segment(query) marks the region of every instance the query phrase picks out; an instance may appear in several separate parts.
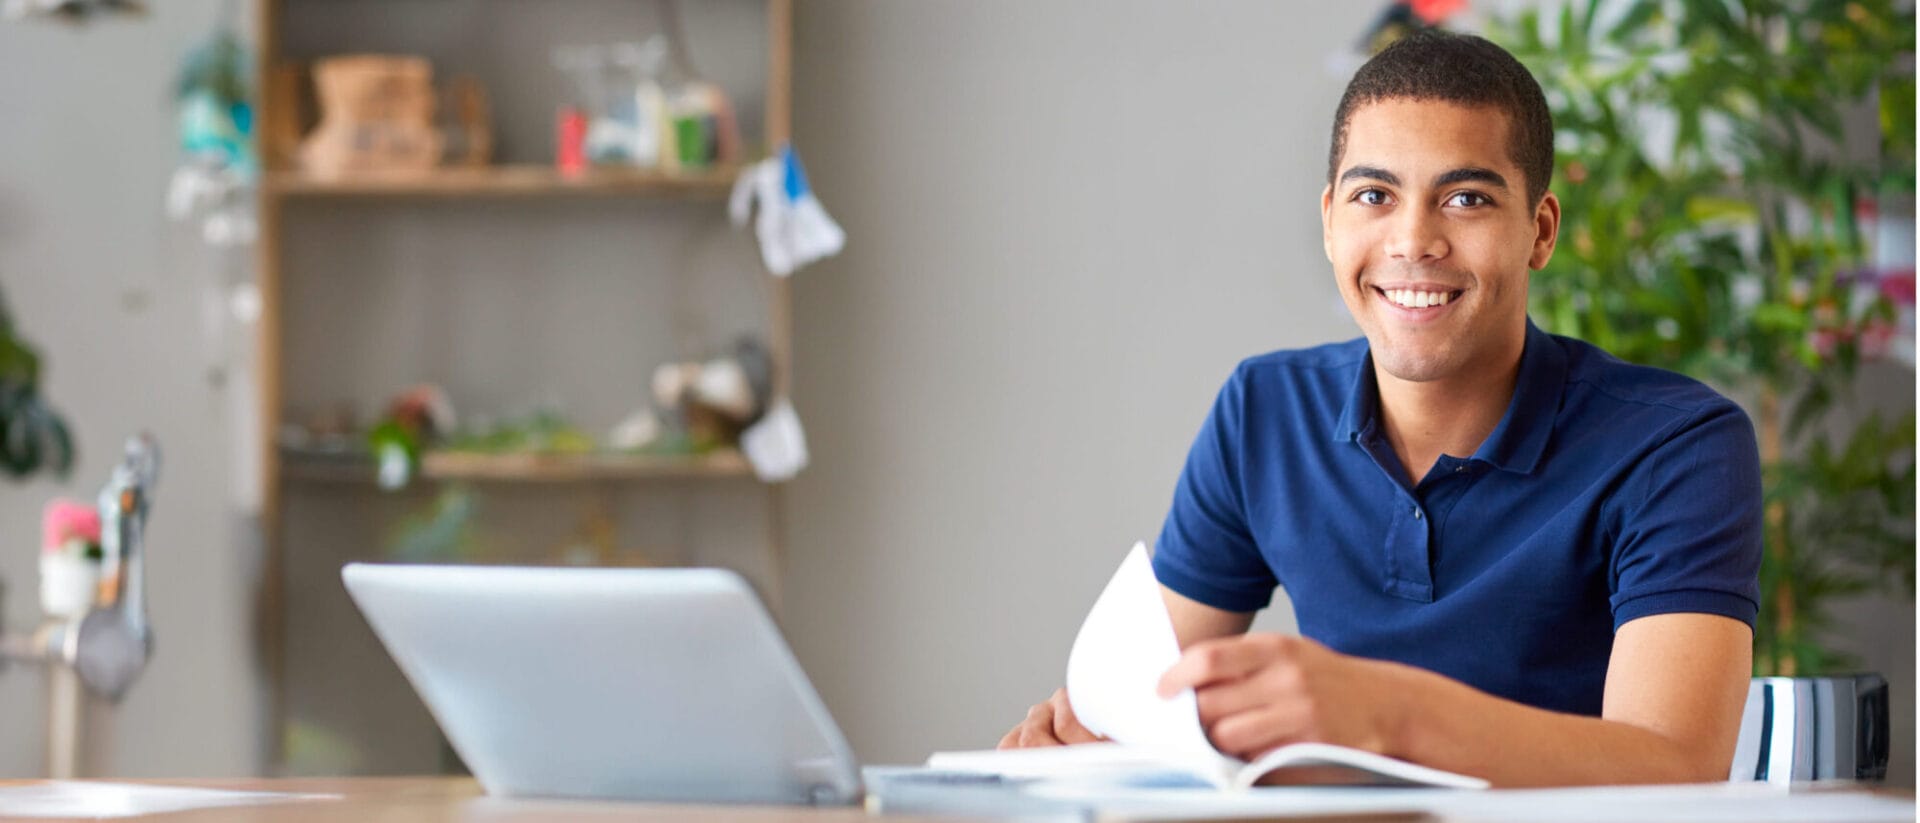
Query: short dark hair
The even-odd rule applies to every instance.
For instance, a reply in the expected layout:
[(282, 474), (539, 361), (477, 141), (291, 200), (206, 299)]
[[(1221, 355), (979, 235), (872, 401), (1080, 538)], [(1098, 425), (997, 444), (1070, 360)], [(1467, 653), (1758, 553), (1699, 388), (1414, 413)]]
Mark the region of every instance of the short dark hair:
[(1363, 105), (1384, 100), (1399, 99), (1448, 102), (1469, 106), (1488, 106), (1504, 112), (1509, 119), (1508, 155), (1524, 173), (1529, 202), (1537, 204), (1546, 192), (1553, 171), (1554, 137), (1552, 121), (1541, 86), (1522, 64), (1504, 49), (1481, 37), (1428, 29), (1414, 32), (1388, 46), (1363, 65), (1349, 83), (1336, 109), (1328, 162), (1328, 185), (1332, 185), (1346, 147), (1347, 132), (1352, 112)]

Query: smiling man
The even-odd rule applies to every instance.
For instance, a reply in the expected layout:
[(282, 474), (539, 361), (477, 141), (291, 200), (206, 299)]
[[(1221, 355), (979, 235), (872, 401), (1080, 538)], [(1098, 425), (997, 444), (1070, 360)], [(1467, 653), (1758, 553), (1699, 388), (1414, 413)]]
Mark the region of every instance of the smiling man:
[[(1725, 780), (1749, 678), (1761, 548), (1761, 487), (1755, 436), (1743, 411), (1705, 386), (1679, 375), (1624, 363), (1586, 343), (1541, 332), (1526, 317), (1529, 277), (1553, 255), (1561, 209), (1551, 192), (1553, 129), (1540, 86), (1513, 57), (1482, 38), (1429, 32), (1398, 41), (1359, 69), (1336, 110), (1322, 214), (1325, 254), (1363, 339), (1246, 359), (1225, 384), (1189, 455), (1152, 561), (1184, 655), (1159, 683), (1163, 695), (1195, 688), (1203, 727), (1220, 750), (1246, 759), (1289, 743), (1324, 740), (1515, 786)], [(1063, 690), (1033, 709), (1002, 746), (1089, 742)], [(1303, 636), (1248, 633), (1277, 586), (1288, 590)]]

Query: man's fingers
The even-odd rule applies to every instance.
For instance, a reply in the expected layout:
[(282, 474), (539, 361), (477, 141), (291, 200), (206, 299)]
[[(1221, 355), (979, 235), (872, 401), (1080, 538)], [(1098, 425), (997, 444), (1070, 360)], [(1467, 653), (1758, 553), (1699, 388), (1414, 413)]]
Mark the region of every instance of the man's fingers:
[(1289, 654), (1294, 639), (1283, 635), (1259, 634), (1216, 639), (1196, 644), (1187, 649), (1176, 664), (1168, 669), (1160, 680), (1157, 690), (1160, 697), (1168, 698), (1187, 688), (1200, 688), (1211, 684), (1243, 677), (1275, 659)]
[(1053, 707), (1048, 703), (1042, 703), (1031, 707), (1025, 720), (1005, 737), (1001, 741), (1000, 748), (1021, 748), (1062, 745), (1062, 741), (1053, 733), (1054, 717)]
[(1074, 714), (1066, 692), (1064, 688), (1055, 691), (1045, 702), (1032, 706), (1024, 720), (1000, 740), (998, 748), (1023, 748), (1099, 742), (1103, 740), (1085, 727)]
[(1217, 749), (1231, 756), (1250, 761), (1267, 752), (1286, 744), (1302, 741), (1300, 720), (1295, 712), (1283, 707), (1268, 707), (1233, 714), (1217, 721), (1208, 734)]
[(1199, 688), (1196, 692), (1199, 719), (1203, 729), (1211, 729), (1214, 724), (1227, 717), (1257, 708), (1270, 703), (1276, 698), (1272, 689), (1262, 681), (1268, 678), (1258, 677), (1217, 683)]
[(1063, 745), (1062, 741), (1053, 735), (1050, 726), (1031, 724), (1025, 724), (1022, 728), (1022, 734), (1019, 747), (1024, 748), (1058, 746)]

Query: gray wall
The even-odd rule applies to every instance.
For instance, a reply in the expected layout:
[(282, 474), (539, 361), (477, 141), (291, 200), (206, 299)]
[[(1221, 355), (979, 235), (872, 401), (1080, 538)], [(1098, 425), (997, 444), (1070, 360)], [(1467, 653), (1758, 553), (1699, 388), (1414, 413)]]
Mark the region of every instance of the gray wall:
[[(246, 774), (256, 769), (257, 693), (249, 649), (254, 556), (234, 517), (231, 394), (208, 381), (209, 366), (221, 360), (202, 331), (203, 289), (220, 271), (191, 233), (165, 221), (162, 196), (175, 159), (170, 91), (175, 64), (210, 28), (219, 4), (213, 0), (167, 0), (145, 20), (107, 22), (84, 29), (0, 22), (0, 284), (24, 333), (41, 346), (47, 368), (44, 389), (69, 416), (82, 451), (69, 481), (0, 482), (0, 578), (6, 582), (5, 621), (9, 629), (26, 629), (38, 615), (36, 562), (41, 505), (62, 493), (91, 500), (119, 454), (121, 437), (143, 427), (158, 434), (166, 459), (148, 538), (153, 552), (148, 589), (159, 654), (130, 695), (117, 722), (118, 749), (102, 765), (120, 774)], [(42, 680), (32, 669), (7, 668), (0, 681), (0, 776), (40, 774), (43, 739)]]
[(1242, 356), (1355, 335), (1319, 245), (1318, 194), (1324, 181), (1327, 120), (1345, 80), (1327, 67), (1364, 29), (1373, 4), (1207, 3), (809, 2), (797, 10), (796, 136), (822, 198), (851, 235), (845, 254), (796, 275), (797, 397), (817, 459), (792, 490), (791, 621), (800, 655), (866, 759), (914, 762), (936, 749), (987, 746), (1062, 681), (1066, 653), (1085, 609), (1131, 542), (1155, 536), (1188, 445), (1221, 383)]
[[(1328, 65), (1365, 23), (1373, 4), (882, 2), (803, 0), (796, 14), (796, 133), (821, 196), (852, 237), (846, 253), (796, 276), (797, 396), (816, 460), (789, 492), (788, 622), (799, 654), (865, 759), (911, 762), (936, 749), (990, 745), (1032, 703), (1058, 684), (1077, 620), (1127, 545), (1156, 532), (1185, 449), (1221, 380), (1242, 355), (1353, 335), (1319, 251), (1315, 210), (1328, 117), (1344, 77)], [(146, 21), (72, 29), (0, 23), (0, 283), (26, 330), (49, 354), (48, 390), (71, 415), (86, 451), (72, 481), (0, 486), (0, 574), (11, 585), (4, 616), (16, 627), (31, 616), (39, 505), (53, 493), (92, 494), (125, 431), (151, 426), (169, 447), (168, 472), (154, 529), (153, 603), (161, 650), (122, 716), (115, 774), (241, 774), (257, 770), (258, 694), (247, 653), (254, 555), (233, 524), (229, 397), (208, 384), (198, 301), (209, 259), (158, 213), (172, 154), (166, 88), (175, 60), (212, 18), (214, 0), (168, 0)], [(1856, 621), (1869, 664), (1894, 674), (1904, 751), (1895, 768), (1912, 784), (1912, 607), (1866, 607)], [(16, 668), (0, 674), (0, 776), (39, 772), (39, 680)]]

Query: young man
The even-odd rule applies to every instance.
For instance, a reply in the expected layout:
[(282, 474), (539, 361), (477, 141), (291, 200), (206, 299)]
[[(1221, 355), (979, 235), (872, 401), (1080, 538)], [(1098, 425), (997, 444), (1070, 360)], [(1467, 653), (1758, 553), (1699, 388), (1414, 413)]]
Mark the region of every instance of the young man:
[[(1555, 246), (1561, 207), (1550, 192), (1553, 130), (1540, 87), (1513, 57), (1481, 38), (1424, 32), (1387, 48), (1356, 73), (1337, 110), (1322, 210), (1325, 252), (1363, 340), (1249, 358), (1230, 377), (1192, 448), (1152, 560), (1184, 654), (1159, 683), (1163, 695), (1196, 689), (1201, 723), (1221, 751), (1248, 759), (1289, 742), (1322, 741), (1365, 749), (1511, 786), (1726, 780), (1748, 682), (1761, 546), (1761, 486), (1755, 437), (1743, 411), (1701, 384), (1678, 375), (1626, 364), (1583, 342), (1541, 333), (1526, 317), (1529, 272), (1546, 266)], [(1001, 746), (1090, 742), (1062, 691), (1033, 709)], [(1247, 633), (1277, 585), (1288, 589), (1303, 637)]]

